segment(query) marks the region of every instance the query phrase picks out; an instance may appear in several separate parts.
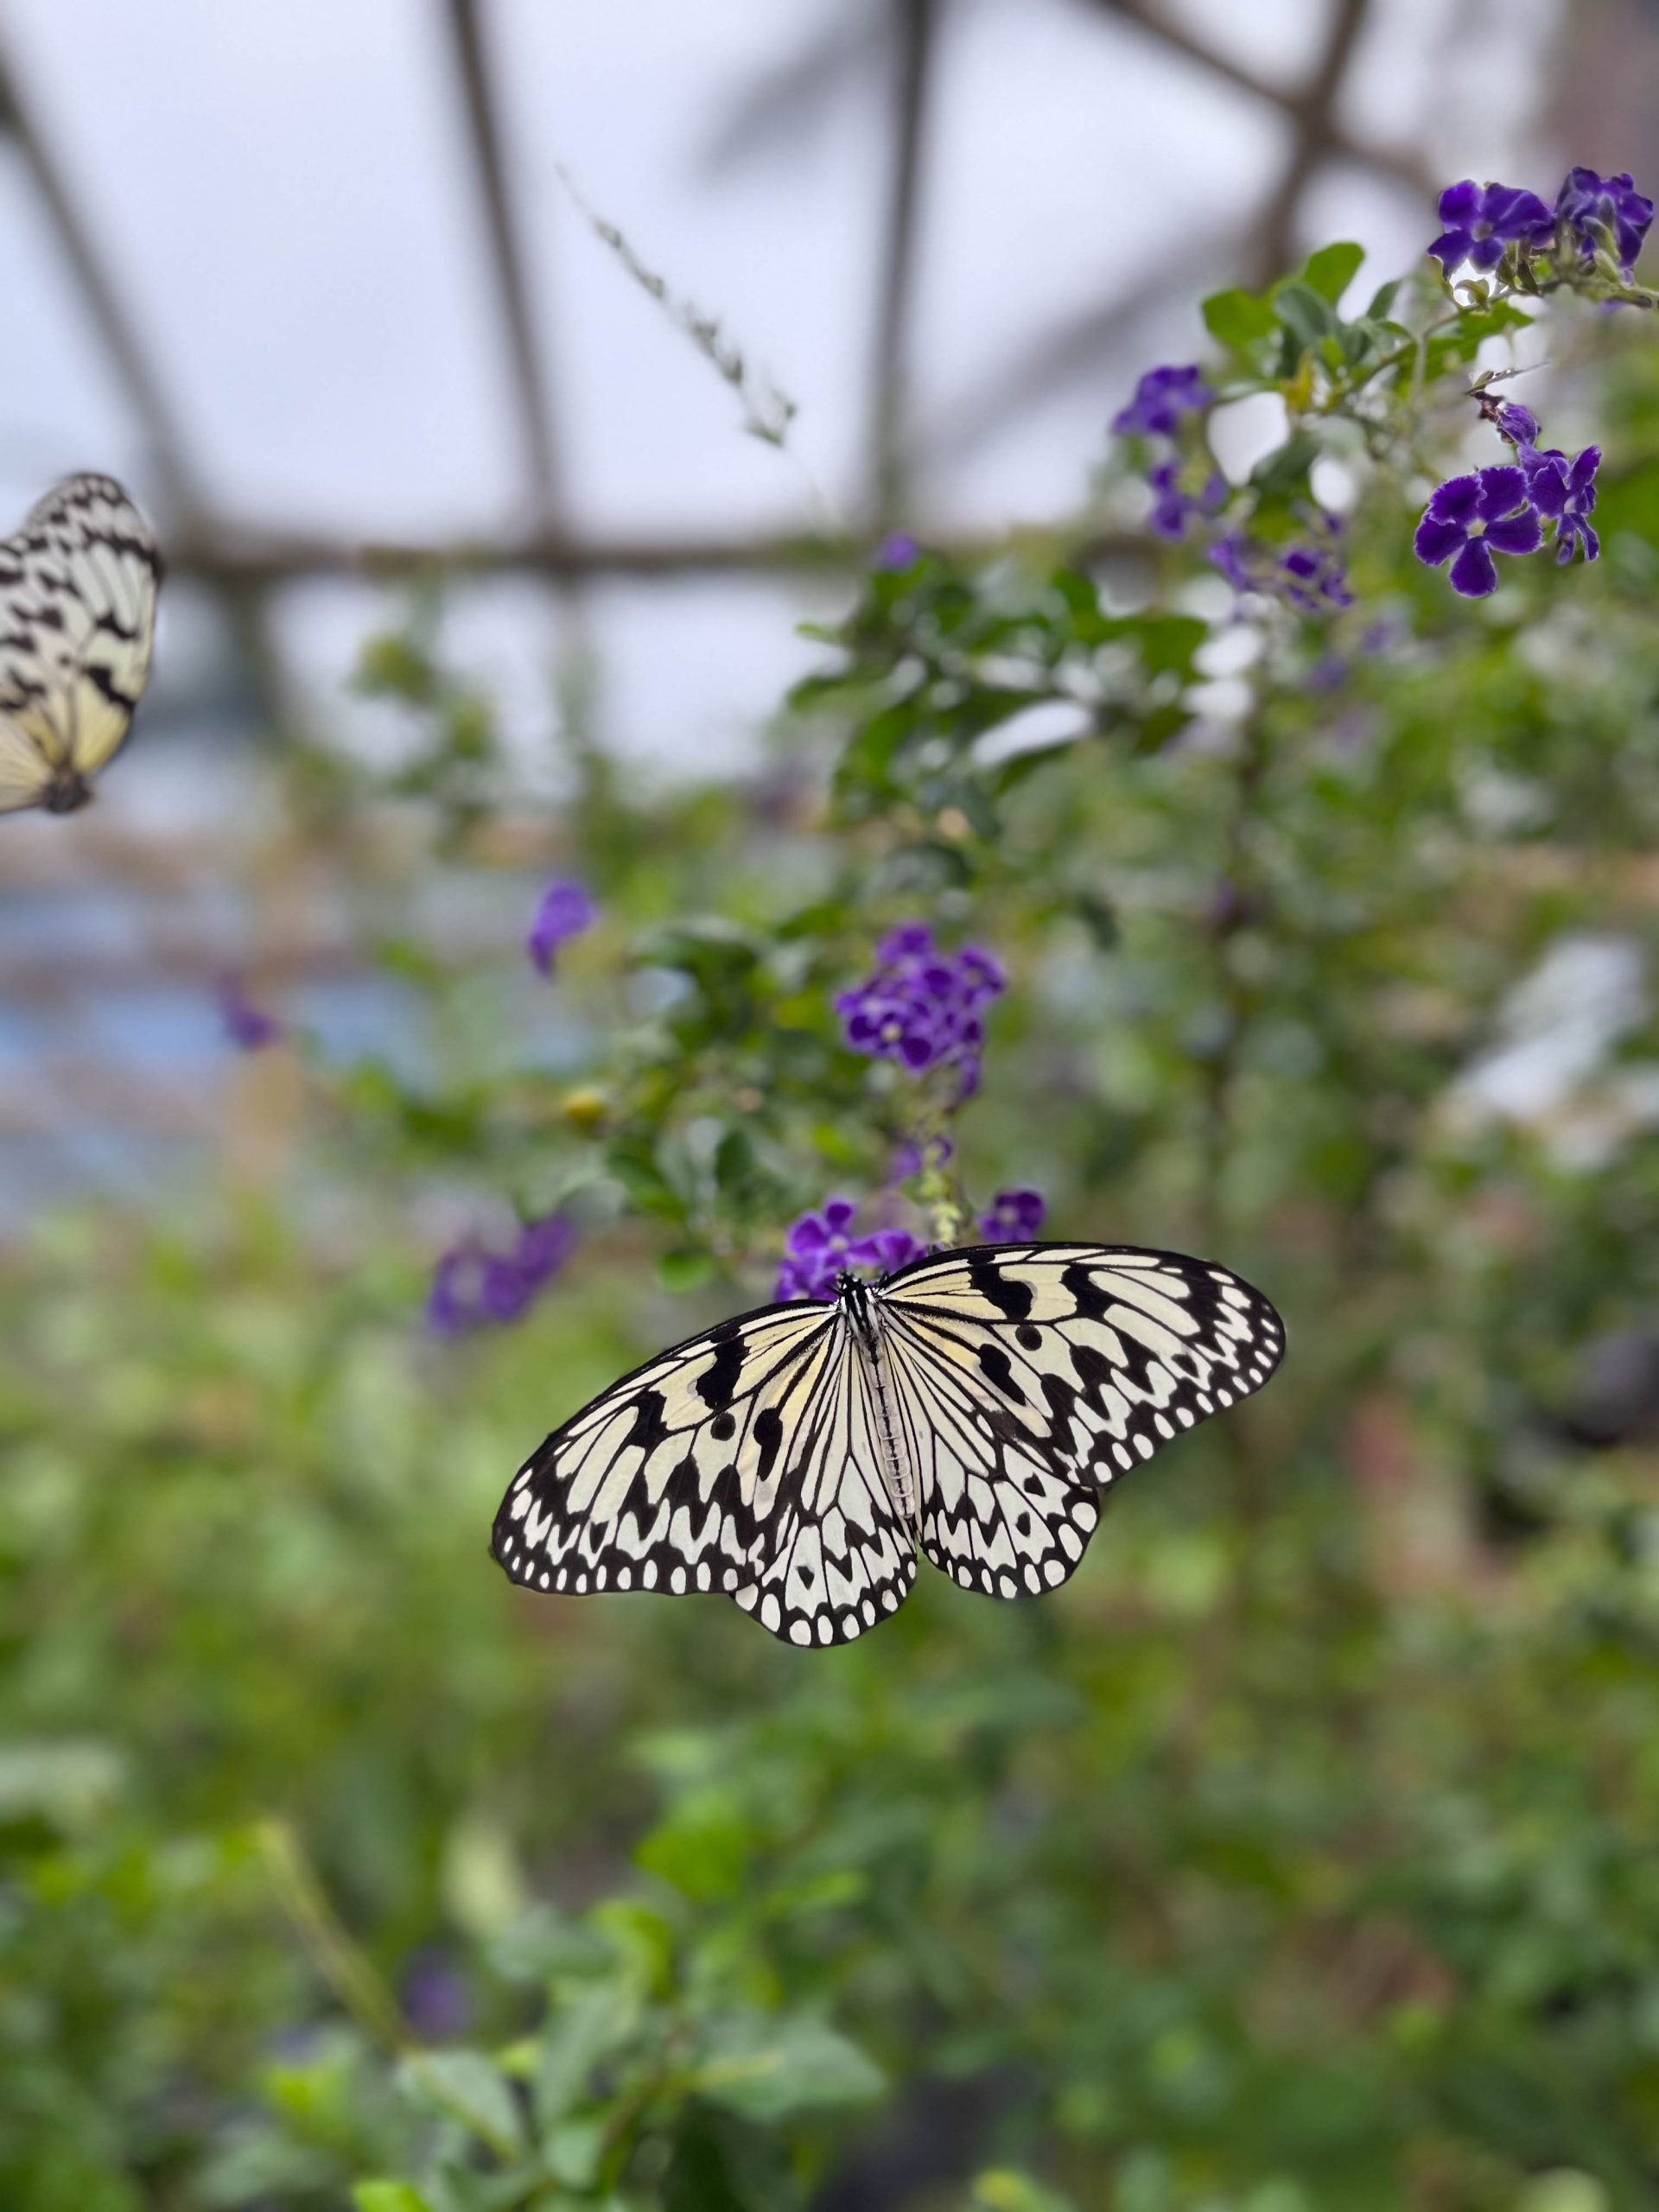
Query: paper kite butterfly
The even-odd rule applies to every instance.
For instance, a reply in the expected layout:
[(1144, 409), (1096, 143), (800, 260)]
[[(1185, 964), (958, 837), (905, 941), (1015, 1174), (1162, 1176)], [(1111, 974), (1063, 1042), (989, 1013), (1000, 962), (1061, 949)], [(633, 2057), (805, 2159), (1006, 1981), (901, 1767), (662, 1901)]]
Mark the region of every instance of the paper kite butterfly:
[(92, 798), (89, 779), (106, 765), (124, 742), (149, 674), (161, 559), (150, 530), (117, 481), (97, 474), (79, 474), (60, 484), (32, 507), (20, 531), (0, 543), (0, 814), (37, 807), (55, 814), (73, 811)]
[(1283, 1356), (1283, 1325), (1267, 1299), (1219, 1265), (1154, 1250), (1033, 1243), (965, 1249), (920, 1259), (880, 1282), (842, 1276), (836, 1301), (778, 1304), (734, 1319), (651, 1361), (598, 1398), (547, 1439), (516, 1476), (493, 1523), (493, 1554), (515, 1582), (552, 1593), (715, 1592), (728, 1595), (782, 1641), (813, 1646), (848, 1643), (897, 1609), (915, 1580), (917, 1550), (965, 1588), (1009, 1599), (1039, 1593), (1068, 1579), (1100, 1518), (1100, 1491), (1194, 1425), (1260, 1389)]

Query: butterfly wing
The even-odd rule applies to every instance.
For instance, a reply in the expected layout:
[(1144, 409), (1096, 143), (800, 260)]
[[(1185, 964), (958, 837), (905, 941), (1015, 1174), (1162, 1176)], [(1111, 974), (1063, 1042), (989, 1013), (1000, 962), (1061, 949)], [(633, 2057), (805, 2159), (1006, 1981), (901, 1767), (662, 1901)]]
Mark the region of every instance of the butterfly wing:
[(149, 528), (113, 479), (85, 474), (67, 480), (35, 505), (17, 534), (0, 543), (0, 810), (36, 804), (56, 770), (87, 777), (107, 763), (122, 743), (148, 678), (161, 561)]
[(493, 1554), (515, 1582), (569, 1594), (634, 1590), (724, 1592), (780, 1639), (798, 1644), (848, 1642), (897, 1607), (915, 1576), (914, 1550), (890, 1504), (873, 1442), (876, 1427), (867, 1386), (839, 1312), (818, 1304), (788, 1304), (741, 1316), (645, 1363), (551, 1434), (515, 1477), (494, 1522)]
[(0, 814), (28, 809), (40, 804), (46, 794), (52, 775), (52, 766), (37, 746), (24, 732), (0, 716)]
[(907, 1403), (906, 1426), (922, 1446), (922, 1547), (928, 1558), (963, 1586), (1013, 1597), (1054, 1586), (1071, 1573), (1099, 1516), (1095, 1488), (1150, 1457), (1163, 1444), (1262, 1386), (1283, 1357), (1284, 1327), (1268, 1300), (1229, 1271), (1208, 1262), (1139, 1249), (1071, 1245), (976, 1247), (912, 1263), (886, 1286), (880, 1298), (897, 1385)]

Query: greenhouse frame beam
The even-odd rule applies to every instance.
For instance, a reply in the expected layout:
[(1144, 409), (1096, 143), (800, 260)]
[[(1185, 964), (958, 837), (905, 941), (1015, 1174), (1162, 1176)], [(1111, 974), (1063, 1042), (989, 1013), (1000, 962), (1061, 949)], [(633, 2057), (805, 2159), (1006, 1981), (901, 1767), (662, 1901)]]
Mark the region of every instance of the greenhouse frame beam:
[(1167, 16), (1154, 0), (1092, 0), (1097, 9), (1141, 30), (1149, 38), (1199, 66), (1234, 87), (1281, 110), (1301, 130), (1312, 125), (1317, 134), (1319, 156), (1344, 159), (1389, 175), (1414, 193), (1433, 193), (1439, 189), (1423, 165), (1406, 151), (1356, 139), (1337, 118), (1332, 102), (1321, 97), (1319, 86), (1324, 70), (1318, 69), (1311, 84), (1300, 87), (1274, 80), (1205, 44), (1203, 40)]
[(46, 144), (5, 54), (0, 47), (0, 130), (13, 139), (31, 176), (58, 245), (99, 335), (100, 343), (137, 416), (160, 490), (180, 521), (200, 528), (208, 506), (188, 457), (179, 421)]
[(551, 524), (560, 511), (562, 480), (558, 442), (552, 416), (551, 386), (531, 301), (522, 232), (515, 214), (502, 151), (502, 132), (479, 0), (444, 0), (461, 81), (468, 136), (483, 200), (495, 283), (505, 327), (521, 431), (530, 464), (541, 521)]
[[(867, 563), (869, 546), (861, 539), (779, 534), (750, 538), (569, 538), (554, 534), (532, 539), (442, 543), (359, 543), (325, 538), (233, 542), (210, 537), (180, 541), (168, 548), (169, 569), (211, 582), (270, 587), (314, 576), (349, 575), (374, 582), (440, 573), (457, 576), (518, 573), (575, 579), (594, 576), (658, 577), (735, 573), (823, 574), (840, 579)], [(1035, 527), (1027, 534), (1034, 544), (1065, 548), (1071, 557), (1088, 560), (1148, 552), (1151, 540), (1130, 532), (1091, 533), (1080, 551), (1063, 525)], [(953, 537), (936, 549), (967, 563), (1006, 549), (1005, 537)]]
[(929, 80), (937, 29), (938, 0), (896, 0), (893, 18), (895, 46), (894, 123), (891, 183), (877, 297), (874, 385), (872, 423), (871, 499), (873, 517), (879, 526), (898, 518), (903, 510), (908, 471), (908, 385)]

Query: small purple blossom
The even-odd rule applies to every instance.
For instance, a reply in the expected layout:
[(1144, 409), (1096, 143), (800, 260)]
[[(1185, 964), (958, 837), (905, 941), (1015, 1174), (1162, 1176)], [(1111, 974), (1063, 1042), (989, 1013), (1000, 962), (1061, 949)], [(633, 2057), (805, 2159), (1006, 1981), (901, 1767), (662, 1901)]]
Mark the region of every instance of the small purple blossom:
[(857, 1207), (850, 1199), (831, 1198), (817, 1212), (809, 1212), (791, 1225), (785, 1237), (785, 1255), (780, 1266), (774, 1295), (781, 1302), (804, 1300), (833, 1301), (841, 1274), (855, 1269), (875, 1269), (886, 1275), (924, 1255), (926, 1249), (905, 1230), (888, 1229), (855, 1237), (852, 1231)]
[(953, 956), (940, 952), (927, 925), (910, 923), (892, 932), (879, 949), (875, 972), (861, 987), (836, 996), (836, 1009), (842, 1017), (846, 1041), (855, 1051), (893, 1060), (917, 1076), (949, 1065), (958, 1071), (958, 1100), (969, 1096), (977, 1087), (983, 1031), (982, 1008), (1007, 985), (1002, 971), (989, 954), (969, 945)]
[(889, 1182), (893, 1185), (904, 1182), (928, 1169), (941, 1170), (953, 1156), (954, 1148), (949, 1139), (937, 1134), (929, 1137), (922, 1146), (910, 1141), (902, 1141), (895, 1149), (889, 1167)]
[(1173, 542), (1184, 537), (1189, 518), (1196, 515), (1208, 516), (1216, 513), (1226, 502), (1229, 488), (1224, 478), (1212, 470), (1201, 491), (1195, 496), (1182, 490), (1179, 485), (1179, 464), (1173, 460), (1155, 465), (1148, 473), (1147, 482), (1155, 497), (1147, 525), (1154, 535)]
[(409, 1964), (402, 1979), (399, 1993), (401, 2009), (409, 2024), (423, 2041), (446, 2041), (461, 2037), (472, 2023), (473, 2007), (467, 1981), (448, 1949), (434, 1944), (417, 1952)]
[(1208, 560), (1217, 567), (1238, 594), (1243, 595), (1257, 588), (1255, 575), (1249, 563), (1250, 543), (1242, 533), (1233, 532), (1221, 538), (1209, 550)]
[(1450, 582), (1459, 595), (1471, 598), (1487, 597), (1495, 588), (1498, 579), (1492, 552), (1520, 556), (1538, 550), (1542, 536), (1538, 513), (1529, 499), (1527, 480), (1518, 467), (1493, 467), (1443, 482), (1432, 495), (1414, 538), (1414, 551), (1426, 565), (1438, 567), (1451, 558)]
[(1239, 594), (1255, 594), (1278, 598), (1304, 614), (1321, 613), (1353, 604), (1340, 545), (1341, 524), (1336, 518), (1322, 512), (1313, 517), (1310, 537), (1293, 543), (1281, 552), (1237, 533), (1229, 533), (1211, 548), (1208, 556)]
[(1283, 596), (1301, 613), (1316, 613), (1353, 604), (1353, 594), (1347, 583), (1344, 563), (1340, 549), (1341, 524), (1336, 518), (1322, 512), (1315, 519), (1313, 537), (1288, 547), (1279, 563), (1278, 588)]
[(1519, 403), (1507, 402), (1497, 405), (1491, 418), (1501, 435), (1517, 448), (1529, 448), (1535, 445), (1540, 428), (1536, 419), (1527, 407)]
[(1555, 217), (1537, 195), (1520, 188), (1465, 180), (1448, 188), (1440, 198), (1439, 211), (1446, 232), (1427, 249), (1447, 273), (1467, 260), (1484, 271), (1496, 268), (1510, 243), (1543, 245), (1554, 232)]
[(993, 1243), (1027, 1242), (1036, 1236), (1046, 1217), (1046, 1206), (1042, 1196), (1033, 1189), (1020, 1187), (999, 1192), (976, 1224), (982, 1241)]
[(1591, 168), (1576, 167), (1568, 172), (1558, 195), (1555, 213), (1563, 231), (1563, 245), (1575, 241), (1581, 261), (1592, 264), (1599, 245), (1610, 245), (1624, 278), (1630, 279), (1654, 214), (1654, 200), (1637, 192), (1629, 172), (1605, 179)]
[(493, 1251), (476, 1238), (467, 1238), (444, 1253), (437, 1262), (427, 1306), (428, 1324), (439, 1334), (454, 1335), (487, 1323), (505, 1324), (519, 1318), (562, 1267), (576, 1242), (576, 1230), (567, 1217), (556, 1213), (523, 1224), (507, 1252)]
[(1569, 464), (1565, 454), (1555, 448), (1522, 455), (1529, 497), (1540, 515), (1555, 522), (1556, 559), (1562, 565), (1569, 563), (1581, 547), (1586, 563), (1599, 557), (1599, 538), (1588, 519), (1597, 502), (1597, 476), (1601, 459), (1600, 448), (1590, 445)]
[(889, 534), (874, 556), (873, 567), (880, 571), (902, 571), (914, 565), (922, 556), (922, 548), (916, 539), (905, 532)]
[(240, 977), (228, 973), (219, 980), (215, 993), (220, 1020), (226, 1037), (240, 1052), (254, 1052), (280, 1041), (285, 1033), (285, 1026), (279, 1019), (261, 1008), (250, 996)]
[(1184, 414), (1202, 410), (1215, 396), (1204, 384), (1199, 366), (1164, 365), (1153, 368), (1140, 378), (1133, 400), (1113, 418), (1110, 428), (1118, 435), (1173, 435)]
[(543, 894), (526, 940), (526, 951), (534, 966), (543, 977), (551, 976), (557, 950), (563, 943), (589, 928), (597, 918), (597, 908), (583, 886), (575, 880), (558, 880), (549, 884)]

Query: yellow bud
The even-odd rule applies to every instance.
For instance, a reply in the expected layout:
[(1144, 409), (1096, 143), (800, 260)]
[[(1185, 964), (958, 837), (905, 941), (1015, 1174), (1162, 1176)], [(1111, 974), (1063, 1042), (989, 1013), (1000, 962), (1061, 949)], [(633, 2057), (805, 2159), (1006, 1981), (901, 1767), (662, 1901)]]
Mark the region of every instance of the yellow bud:
[(561, 1102), (561, 1110), (566, 1122), (573, 1128), (584, 1133), (592, 1132), (602, 1123), (607, 1115), (610, 1103), (607, 1093), (596, 1085), (576, 1085), (567, 1090)]

